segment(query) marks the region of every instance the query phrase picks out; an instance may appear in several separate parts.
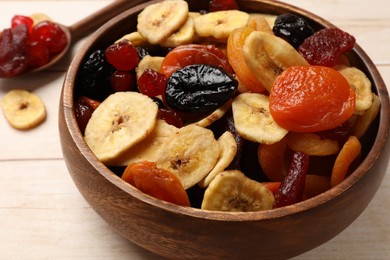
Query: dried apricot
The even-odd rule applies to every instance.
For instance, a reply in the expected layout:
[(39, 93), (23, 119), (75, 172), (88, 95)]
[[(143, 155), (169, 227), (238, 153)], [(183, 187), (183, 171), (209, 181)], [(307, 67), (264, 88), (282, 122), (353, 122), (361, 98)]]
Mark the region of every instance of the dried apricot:
[(351, 117), (355, 110), (355, 104), (356, 96), (354, 91), (350, 86), (347, 80), (338, 72), (331, 68), (320, 66), (294, 66), (287, 69), (278, 76), (273, 85), (270, 95), (270, 112), (276, 122), (282, 127), (288, 130), (296, 132), (316, 132), (335, 128), (343, 123)]
[(245, 87), (254, 92), (257, 93), (263, 92), (265, 89), (260, 82), (256, 80), (256, 78), (251, 71), (246, 63), (242, 49), (246, 38), (250, 33), (254, 31), (254, 28), (248, 27), (244, 27), (236, 29), (231, 33), (228, 39), (227, 46), (227, 53), (228, 59), (236, 74), (239, 80)]
[(131, 164), (127, 166), (122, 176), (123, 180), (129, 183), (145, 193), (159, 199), (183, 206), (190, 206), (189, 198), (178, 177), (172, 173), (166, 170), (158, 168), (154, 162), (149, 162), (145, 161)]

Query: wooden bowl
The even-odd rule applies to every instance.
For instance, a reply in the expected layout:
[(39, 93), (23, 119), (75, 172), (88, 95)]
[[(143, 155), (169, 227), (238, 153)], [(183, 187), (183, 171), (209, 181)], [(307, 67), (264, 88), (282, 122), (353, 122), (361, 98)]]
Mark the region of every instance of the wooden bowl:
[[(75, 89), (75, 82), (81, 64), (86, 55), (99, 48), (104, 48), (127, 33), (135, 31), (137, 15), (148, 3), (127, 10), (107, 23), (88, 39), (71, 64), (66, 76), (61, 97), (59, 113), (59, 126), (61, 142), (64, 157), (71, 176), (80, 192), (91, 206), (102, 218), (128, 240), (163, 257), (182, 259), (188, 258), (271, 259), (288, 258), (298, 255), (314, 248), (334, 237), (354, 221), (366, 207), (376, 192), (381, 183), (388, 165), (390, 148), (389, 143), (389, 97), (384, 83), (374, 64), (362, 49), (357, 45), (348, 57), (353, 65), (365, 72), (373, 84), (373, 91), (379, 96), (381, 104), (380, 114), (363, 140), (364, 149), (363, 153), (364, 159), (354, 172), (342, 183), (315, 197), (294, 205), (262, 212), (239, 213), (210, 212), (194, 208), (180, 207), (148, 196), (124, 182), (96, 158), (84, 141), (76, 121), (73, 108)], [(239, 2), (240, 8), (246, 11), (276, 14), (291, 12), (304, 16), (314, 28), (332, 27), (332, 24), (313, 14), (298, 8), (272, 0), (244, 0)], [(192, 10), (199, 10), (206, 7), (207, 1), (193, 1), (188, 1)]]

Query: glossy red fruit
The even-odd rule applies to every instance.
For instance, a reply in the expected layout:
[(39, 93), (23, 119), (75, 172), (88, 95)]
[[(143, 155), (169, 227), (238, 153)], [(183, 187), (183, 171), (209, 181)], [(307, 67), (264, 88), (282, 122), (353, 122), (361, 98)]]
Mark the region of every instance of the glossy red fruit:
[(28, 42), (26, 45), (26, 56), (28, 60), (28, 67), (31, 69), (37, 68), (42, 66), (46, 64), (50, 61), (50, 54), (49, 50), (45, 44), (41, 42), (34, 41), (32, 42)]
[(212, 12), (220, 11), (225, 10), (238, 10), (239, 8), (237, 3), (236, 0), (210, 0), (209, 5), (209, 11)]
[(291, 205), (301, 201), (303, 195), (305, 184), (306, 177), (309, 167), (309, 156), (301, 152), (293, 152), (291, 163), (286, 176), (282, 181), (280, 187), (275, 196), (274, 208), (276, 208)]
[(115, 71), (111, 76), (111, 86), (115, 92), (126, 91), (130, 91), (134, 89), (135, 89), (136, 83), (136, 77), (134, 72), (124, 71)]
[(110, 45), (105, 51), (105, 56), (108, 62), (112, 65), (118, 70), (125, 71), (129, 71), (134, 69), (137, 65), (139, 61), (139, 56), (137, 51), (134, 45), (130, 41), (124, 40), (117, 43)]
[(183, 120), (179, 114), (175, 111), (171, 109), (167, 108), (160, 108), (158, 114), (158, 118), (164, 120), (169, 124), (174, 126), (178, 128), (180, 128), (184, 125)]
[(31, 41), (38, 41), (44, 43), (47, 47), (52, 55), (60, 53), (67, 45), (68, 40), (65, 33), (58, 24), (48, 21), (42, 21), (35, 25), (32, 30), (31, 35)]
[(12, 17), (11, 22), (11, 28), (13, 28), (18, 25), (21, 24), (25, 24), (27, 27), (29, 32), (31, 32), (33, 25), (34, 22), (32, 18), (27, 16), (20, 15), (16, 15)]
[(28, 27), (24, 24), (20, 24), (10, 29), (4, 29), (0, 35), (0, 77), (12, 77), (22, 73), (27, 69), (28, 61), (25, 55), (25, 46), (28, 39)]
[(160, 73), (148, 68), (143, 73), (139, 78), (138, 81), (138, 88), (141, 93), (150, 97), (158, 96), (159, 95), (163, 95), (165, 91), (167, 83), (167, 78), (164, 74)]
[(355, 43), (355, 38), (351, 35), (337, 28), (324, 28), (306, 39), (298, 48), (299, 53), (312, 65), (317, 65), (331, 67), (337, 64), (342, 54), (349, 51), (354, 47)]
[(101, 103), (97, 101), (86, 97), (84, 96), (80, 96), (82, 97), (77, 98), (74, 105), (74, 109), (76, 120), (81, 131), (83, 135), (85, 130), (87, 124), (93, 112), (97, 107), (97, 106)]

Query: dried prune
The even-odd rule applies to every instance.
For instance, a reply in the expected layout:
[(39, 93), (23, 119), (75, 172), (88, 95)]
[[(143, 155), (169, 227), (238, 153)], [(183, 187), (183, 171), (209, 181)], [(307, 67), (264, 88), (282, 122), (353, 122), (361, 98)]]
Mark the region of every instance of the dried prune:
[(314, 34), (306, 39), (298, 48), (298, 52), (312, 65), (317, 65), (331, 67), (336, 65), (341, 55), (353, 49), (356, 40), (353, 36), (337, 28), (324, 28)]
[(202, 64), (197, 64), (193, 65), (190, 65), (176, 71), (172, 74), (168, 81), (165, 93), (165, 99), (168, 106), (176, 111), (187, 112), (211, 112), (229, 100), (235, 93), (237, 89), (238, 83), (235, 79), (220, 68)]
[(273, 31), (275, 35), (285, 40), (291, 44), (294, 48), (298, 48), (302, 44), (305, 39), (314, 34), (314, 32), (310, 25), (309, 25), (305, 19), (297, 15), (289, 13), (285, 13), (287, 14), (282, 14), (277, 17), (274, 24)]
[(307, 154), (300, 152), (295, 152), (292, 156), (291, 163), (286, 176), (282, 181), (279, 189), (275, 195), (274, 209), (275, 208), (286, 206), (297, 203), (302, 200), (304, 189), (306, 177), (309, 168), (310, 162), (309, 157)]
[(20, 74), (25, 71), (28, 65), (28, 61), (25, 55), (25, 46), (28, 39), (28, 27), (24, 24), (20, 24), (15, 26), (11, 29), (4, 29), (0, 35), (0, 77), (12, 77)]
[(90, 55), (82, 65), (80, 71), (79, 83), (83, 94), (91, 97), (101, 101), (111, 93), (114, 92), (113, 91), (110, 85), (111, 75), (115, 70), (106, 60), (105, 57), (104, 50), (96, 50)]

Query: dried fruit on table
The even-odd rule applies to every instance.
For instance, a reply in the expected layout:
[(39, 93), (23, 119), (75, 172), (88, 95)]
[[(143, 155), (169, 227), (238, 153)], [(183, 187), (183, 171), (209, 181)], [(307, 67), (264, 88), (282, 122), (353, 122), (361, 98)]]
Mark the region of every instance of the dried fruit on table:
[(31, 32), (34, 22), (34, 21), (31, 17), (22, 15), (14, 15), (11, 20), (11, 28), (13, 28), (20, 24), (25, 24), (27, 27), (29, 32)]
[(318, 31), (311, 36), (306, 39), (298, 48), (299, 53), (312, 65), (318, 65), (330, 67), (337, 65), (340, 58), (343, 54), (353, 49), (355, 42), (355, 38), (351, 35), (337, 28), (325, 28)]
[(230, 35), (228, 39), (227, 46), (227, 53), (228, 59), (237, 77), (241, 83), (245, 85), (245, 87), (256, 93), (264, 92), (265, 88), (262, 85), (256, 78), (252, 71), (249, 68), (246, 62), (242, 49), (246, 39), (254, 30), (253, 28), (246, 26), (241, 28), (235, 29)]
[(191, 44), (187, 45), (183, 45), (175, 48), (167, 54), (162, 63), (161, 68), (161, 72), (165, 74), (169, 78), (175, 70), (181, 69), (187, 66), (197, 64), (202, 64), (219, 67), (226, 71), (228, 73), (232, 75), (233, 71), (226, 56), (220, 49), (213, 45), (208, 45)]
[(236, 92), (238, 83), (234, 78), (221, 69), (219, 68), (201, 64), (197, 64), (193, 65), (190, 65), (174, 72), (169, 79), (167, 85), (165, 92), (165, 100), (167, 105), (172, 109), (183, 112), (211, 112), (227, 102)]
[(53, 22), (49, 21), (42, 21), (35, 25), (32, 29), (30, 39), (31, 37), (31, 41), (36, 41), (41, 42), (45, 44), (49, 50), (49, 52), (53, 55), (57, 54), (64, 50), (68, 43), (68, 39), (65, 33), (59, 25)]
[(303, 195), (307, 173), (309, 168), (310, 161), (309, 156), (301, 152), (295, 152), (292, 156), (290, 166), (287, 173), (285, 177), (282, 181), (279, 189), (275, 196), (274, 208), (276, 208), (291, 205), (301, 201)]
[(105, 56), (108, 62), (112, 65), (118, 70), (125, 71), (131, 71), (136, 67), (139, 62), (139, 56), (137, 51), (134, 45), (130, 41), (124, 40), (117, 43), (110, 45), (105, 51)]
[(32, 93), (25, 90), (11, 90), (3, 97), (0, 103), (2, 109), (5, 117), (11, 126), (17, 129), (22, 130), (27, 130), (35, 127), (40, 124), (45, 120), (46, 116), (46, 109), (44, 104), (40, 97)]
[(165, 75), (165, 74), (160, 73), (152, 69), (147, 68), (138, 79), (138, 88), (141, 93), (150, 97), (158, 96), (160, 95), (164, 95), (167, 84), (168, 79)]
[(287, 69), (277, 78), (272, 88), (270, 95), (270, 112), (275, 121), (281, 126), (291, 131), (298, 132), (316, 132), (334, 128), (340, 125), (350, 118), (355, 111), (355, 104), (356, 96), (354, 91), (350, 86), (347, 79), (334, 69), (320, 66), (295, 66)]
[(202, 209), (207, 210), (225, 211), (234, 212), (245, 212), (267, 210), (271, 209), (274, 202), (274, 196), (268, 188), (260, 183), (247, 177), (241, 172), (237, 170), (231, 170), (219, 173), (212, 181), (206, 190), (204, 196), (201, 207)]
[(351, 169), (350, 168), (351, 164), (358, 158), (361, 152), (361, 145), (359, 139), (354, 136), (351, 136), (344, 145), (340, 151), (337, 157), (332, 171), (331, 178), (331, 187), (335, 186), (339, 184), (344, 180)]
[(276, 18), (273, 29), (274, 34), (290, 43), (296, 49), (303, 43), (305, 39), (314, 34), (313, 30), (306, 20), (302, 17), (294, 14), (289, 13), (285, 13), (278, 16)]
[(156, 198), (179, 205), (184, 206), (190, 206), (190, 202), (188, 196), (179, 179), (173, 174), (163, 169), (156, 167), (156, 163), (144, 161), (131, 164), (127, 166), (122, 176), (122, 179), (140, 190), (145, 193)]

